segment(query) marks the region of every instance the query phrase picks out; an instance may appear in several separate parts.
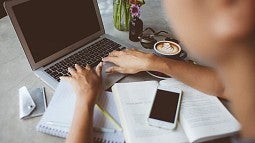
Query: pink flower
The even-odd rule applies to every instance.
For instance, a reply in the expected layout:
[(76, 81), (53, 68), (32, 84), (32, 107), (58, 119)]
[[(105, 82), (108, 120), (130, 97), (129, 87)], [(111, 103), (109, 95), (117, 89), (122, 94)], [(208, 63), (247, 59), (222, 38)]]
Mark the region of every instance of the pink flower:
[(141, 10), (139, 6), (135, 4), (132, 4), (130, 9), (132, 17), (139, 17), (140, 15)]

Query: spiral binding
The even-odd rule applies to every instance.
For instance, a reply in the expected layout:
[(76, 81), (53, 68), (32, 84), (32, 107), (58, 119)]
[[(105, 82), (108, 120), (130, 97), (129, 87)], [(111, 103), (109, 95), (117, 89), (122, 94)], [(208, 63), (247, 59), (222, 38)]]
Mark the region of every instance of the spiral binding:
[(62, 137), (62, 138), (66, 138), (66, 137), (68, 133), (69, 132), (66, 132), (61, 130), (55, 129), (44, 125), (40, 125), (37, 127), (37, 131), (48, 134), (55, 136)]
[[(40, 124), (41, 125), (39, 125), (36, 127), (37, 131), (47, 134), (59, 137), (66, 138), (68, 133), (68, 132), (56, 129)], [(93, 137), (93, 141), (96, 143), (118, 143), (120, 142), (111, 141), (106, 139), (95, 137)]]
[(121, 142), (117, 142), (104, 139), (95, 137), (94, 136), (93, 141), (95, 143), (119, 143)]

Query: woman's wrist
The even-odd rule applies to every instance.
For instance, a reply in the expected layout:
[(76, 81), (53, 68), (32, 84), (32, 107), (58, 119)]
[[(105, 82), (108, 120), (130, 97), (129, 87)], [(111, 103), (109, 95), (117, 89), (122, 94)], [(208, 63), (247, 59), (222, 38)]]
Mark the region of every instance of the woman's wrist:
[(147, 71), (162, 71), (162, 69), (164, 66), (165, 62), (162, 57), (157, 56), (152, 54), (151, 53), (149, 57), (148, 55), (148, 64), (146, 68)]
[[(92, 108), (92, 110), (94, 106), (98, 95), (96, 94), (98, 93), (92, 92), (88, 92), (86, 93), (82, 93), (77, 95), (76, 98), (76, 102), (77, 106), (79, 106), (81, 108)], [(91, 98), (88, 98), (89, 97)]]
[(153, 54), (147, 54), (146, 61), (147, 64), (146, 64), (144, 68), (145, 68), (144, 71), (150, 71), (154, 68), (155, 60), (157, 57)]
[(93, 113), (94, 108), (95, 104), (96, 103), (89, 103), (83, 100), (84, 99), (78, 99), (77, 97), (75, 106), (76, 110), (79, 110), (80, 112), (84, 112), (82, 111)]

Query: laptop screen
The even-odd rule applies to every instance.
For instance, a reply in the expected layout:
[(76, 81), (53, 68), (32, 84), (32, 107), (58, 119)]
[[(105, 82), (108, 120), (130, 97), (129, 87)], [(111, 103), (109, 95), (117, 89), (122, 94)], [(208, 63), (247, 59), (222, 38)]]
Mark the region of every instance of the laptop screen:
[(76, 1), (68, 0), (31, 0), (14, 6), (13, 9), (15, 15), (30, 51), (35, 62), (36, 63), (51, 55), (52, 55), (77, 42), (99, 31), (100, 31), (100, 24), (98, 20), (95, 8), (92, 0), (74, 0)]

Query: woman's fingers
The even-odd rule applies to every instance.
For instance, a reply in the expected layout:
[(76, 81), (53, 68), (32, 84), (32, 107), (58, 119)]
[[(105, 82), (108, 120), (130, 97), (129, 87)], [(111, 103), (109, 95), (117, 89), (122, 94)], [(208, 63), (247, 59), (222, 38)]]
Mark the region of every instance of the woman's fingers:
[(63, 80), (68, 81), (66, 82), (71, 82), (72, 80), (72, 78), (68, 76), (61, 76), (60, 79)]
[(85, 68), (85, 69), (90, 71), (91, 70), (91, 66), (87, 64)]
[(122, 51), (111, 51), (113, 52), (109, 53), (109, 57), (117, 57), (123, 55), (125, 53)]
[(68, 72), (72, 75), (70, 76), (75, 76), (73, 77), (77, 76), (77, 71), (74, 69), (69, 67), (68, 70)]
[(131, 51), (138, 51), (134, 48), (130, 48), (128, 49), (123, 50), (128, 52)]
[(103, 64), (103, 62), (100, 62), (97, 66), (95, 70), (97, 75), (100, 77), (101, 77), (102, 68)]
[(108, 56), (108, 57), (103, 58), (102, 61), (105, 62), (110, 62), (116, 64), (117, 64), (117, 59), (119, 58), (115, 57)]
[(124, 72), (123, 68), (115, 66), (111, 67), (110, 67), (106, 69), (107, 74), (108, 73), (112, 73), (116, 72), (120, 73), (124, 73)]
[(75, 64), (75, 68), (77, 71), (78, 72), (82, 72), (83, 68), (81, 66), (77, 64)]

